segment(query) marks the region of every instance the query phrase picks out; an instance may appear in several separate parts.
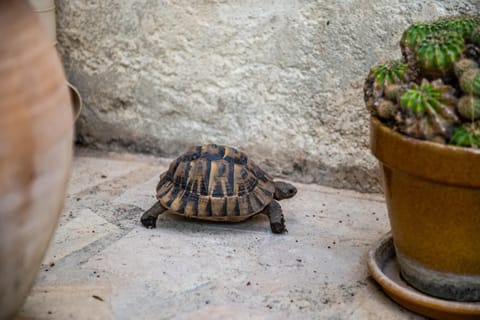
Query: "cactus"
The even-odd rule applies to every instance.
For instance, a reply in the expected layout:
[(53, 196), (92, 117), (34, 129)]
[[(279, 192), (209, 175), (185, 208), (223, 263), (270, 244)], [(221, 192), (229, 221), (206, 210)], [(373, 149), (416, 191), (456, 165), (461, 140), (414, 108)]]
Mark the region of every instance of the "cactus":
[(401, 97), (400, 104), (402, 108), (410, 111), (417, 116), (421, 116), (427, 113), (433, 112), (437, 114), (444, 112), (443, 107), (448, 107), (448, 110), (452, 110), (457, 101), (454, 95), (454, 89), (448, 85), (444, 85), (442, 81), (438, 80), (430, 83), (430, 82), (424, 79), (420, 85), (412, 84), (410, 89), (405, 92)]
[(378, 114), (378, 107), (384, 95), (384, 91), (388, 88), (394, 85), (399, 85), (407, 83), (410, 79), (408, 65), (396, 60), (386, 62), (385, 64), (380, 64), (372, 67), (365, 82), (364, 89), (364, 98), (368, 109), (374, 114)]
[(450, 140), (450, 144), (457, 146), (465, 147), (478, 148), (480, 147), (480, 125), (477, 121), (472, 123), (467, 123), (455, 129), (451, 139)]
[(466, 71), (470, 69), (474, 69), (478, 68), (478, 64), (474, 61), (470, 59), (460, 59), (460, 60), (454, 63), (454, 72), (457, 78), (460, 78), (463, 74)]
[(430, 140), (434, 138), (439, 137), (446, 139), (450, 137), (453, 127), (459, 120), (455, 112), (455, 108), (457, 101), (454, 95), (454, 88), (446, 84), (445, 86), (441, 80), (430, 82), (424, 79), (420, 85), (412, 84), (411, 88), (406, 91), (400, 98), (400, 105), (402, 111), (397, 118), (399, 130), (406, 134), (417, 138)]
[(439, 31), (438, 26), (433, 26), (432, 24), (424, 23), (416, 23), (409, 26), (403, 33), (400, 42), (400, 46), (404, 57), (408, 57), (409, 53), (414, 51), (418, 43), (424, 40), (426, 36), (433, 32)]
[(379, 101), (377, 108), (377, 114), (380, 118), (388, 120), (394, 118), (398, 107), (391, 101), (389, 100), (383, 99)]
[(384, 89), (387, 85), (394, 84), (404, 83), (408, 81), (408, 65), (397, 60), (393, 60), (383, 64), (377, 65), (371, 68), (369, 76), (374, 79), (374, 85), (378, 86), (379, 88)]
[(393, 84), (386, 86), (384, 90), (384, 97), (392, 102), (397, 103), (399, 100), (400, 96), (404, 91), (404, 86), (397, 84)]
[(477, 46), (480, 46), (480, 25), (477, 25), (473, 30), (470, 37), (470, 42)]
[(480, 25), (480, 19), (472, 17), (464, 16), (460, 16), (456, 17), (450, 17), (442, 18), (434, 22), (432, 26), (439, 28), (440, 30), (444, 30), (453, 31), (459, 34), (463, 38), (468, 41), (471, 37), (474, 30), (476, 26)]
[(423, 75), (430, 79), (435, 79), (443, 76), (447, 78), (453, 77), (453, 63), (459, 60), (464, 50), (464, 40), (457, 32), (441, 31), (436, 33), (432, 33), (426, 36), (417, 46), (415, 52), (415, 67), (417, 67)]
[(473, 120), (479, 119), (480, 117), (480, 98), (476, 97), (472, 95), (465, 95), (460, 98), (458, 102), (457, 109), (459, 114), (466, 119)]
[(468, 70), (463, 73), (459, 80), (461, 90), (465, 93), (480, 96), (480, 69), (476, 68), (473, 68)]

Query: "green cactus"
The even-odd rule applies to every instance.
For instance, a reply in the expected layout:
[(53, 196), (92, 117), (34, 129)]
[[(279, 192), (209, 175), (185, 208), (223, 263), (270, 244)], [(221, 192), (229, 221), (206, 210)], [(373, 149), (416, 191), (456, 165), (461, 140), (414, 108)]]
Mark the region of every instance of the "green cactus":
[(445, 31), (457, 32), (463, 39), (470, 39), (472, 33), (476, 27), (480, 25), (480, 18), (465, 16), (455, 16), (451, 17), (445, 17), (430, 23), (416, 23), (409, 26), (403, 33), (400, 41), (400, 45), (402, 49), (402, 53), (406, 48), (414, 50), (420, 42), (424, 40), (429, 34)]
[(431, 79), (435, 79), (443, 76), (448, 77), (453, 70), (453, 63), (459, 60), (464, 50), (464, 40), (457, 32), (441, 31), (436, 33), (432, 33), (426, 36), (416, 47), (415, 54), (416, 65), (425, 76)]
[(459, 114), (466, 119), (473, 120), (479, 119), (480, 117), (480, 98), (476, 97), (472, 95), (465, 95), (460, 98), (457, 105), (457, 109)]
[(420, 85), (413, 84), (410, 89), (403, 94), (400, 99), (400, 104), (403, 109), (408, 110), (417, 116), (421, 116), (427, 113), (433, 113), (438, 114), (442, 112), (445, 105), (450, 110), (456, 105), (456, 99), (454, 95), (454, 90), (451, 86), (445, 85), (440, 81), (436, 81), (431, 83), (425, 80)]
[(476, 68), (473, 68), (468, 70), (463, 73), (459, 80), (461, 90), (465, 93), (480, 96), (480, 69)]
[(437, 28), (441, 30), (453, 31), (457, 33), (461, 36), (466, 40), (470, 39), (473, 31), (476, 26), (480, 25), (480, 19), (472, 17), (465, 16), (461, 16), (457, 17), (453, 16), (455, 17), (450, 17), (442, 18), (434, 22), (432, 25)]
[(453, 129), (453, 127), (459, 120), (455, 112), (455, 107), (457, 103), (454, 93), (453, 87), (446, 85), (440, 80), (429, 82), (424, 79), (420, 85), (412, 84), (410, 88), (400, 97), (400, 106), (403, 111), (398, 118), (399, 129), (406, 134), (418, 138), (430, 140), (440, 137), (444, 139), (448, 139)]
[(393, 85), (399, 85), (407, 83), (410, 79), (410, 72), (407, 64), (400, 62), (402, 61), (393, 60), (385, 63), (377, 65), (371, 68), (364, 86), (364, 98), (368, 109), (374, 114), (378, 114), (378, 106), (381, 100), (385, 96), (384, 91), (389, 87)]
[(424, 40), (426, 36), (433, 32), (440, 31), (439, 27), (431, 24), (425, 23), (416, 23), (409, 26), (403, 33), (400, 42), (400, 46), (404, 55), (406, 50), (414, 51), (418, 43)]
[(457, 146), (465, 147), (478, 148), (480, 147), (480, 126), (478, 122), (471, 123), (467, 123), (455, 129), (453, 134), (450, 140), (450, 144)]
[(369, 77), (374, 79), (374, 85), (379, 88), (383, 89), (387, 86), (393, 84), (405, 83), (409, 80), (408, 75), (408, 65), (396, 60), (392, 60), (384, 64), (380, 64), (375, 66), (370, 69)]

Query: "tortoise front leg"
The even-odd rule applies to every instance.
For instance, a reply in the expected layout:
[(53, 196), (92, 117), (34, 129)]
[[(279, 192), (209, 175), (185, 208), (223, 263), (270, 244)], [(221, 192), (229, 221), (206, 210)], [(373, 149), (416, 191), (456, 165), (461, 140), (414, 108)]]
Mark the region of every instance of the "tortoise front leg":
[(159, 201), (157, 201), (154, 205), (143, 214), (141, 218), (141, 222), (145, 227), (150, 228), (155, 228), (156, 226), (156, 222), (159, 215), (166, 211), (166, 209), (161, 205)]
[(286, 231), (284, 216), (280, 205), (276, 200), (272, 200), (272, 202), (266, 207), (262, 213), (266, 215), (267, 215), (268, 219), (269, 217), (271, 229), (273, 233), (282, 233)]

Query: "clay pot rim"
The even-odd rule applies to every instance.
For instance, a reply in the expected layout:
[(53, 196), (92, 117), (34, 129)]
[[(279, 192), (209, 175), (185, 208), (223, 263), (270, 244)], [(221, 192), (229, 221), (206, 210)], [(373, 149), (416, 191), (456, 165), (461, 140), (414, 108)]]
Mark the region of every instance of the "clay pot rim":
[(471, 148), (460, 147), (442, 144), (413, 138), (394, 131), (383, 123), (375, 116), (371, 116), (370, 121), (370, 144), (371, 150), (375, 157), (384, 165), (392, 169), (396, 169), (411, 175), (438, 182), (447, 184), (458, 185), (466, 187), (480, 187), (480, 150)]
[(74, 122), (76, 122), (78, 119), (80, 115), (82, 108), (83, 103), (82, 98), (78, 90), (75, 86), (70, 83), (67, 83), (69, 90), (73, 111)]

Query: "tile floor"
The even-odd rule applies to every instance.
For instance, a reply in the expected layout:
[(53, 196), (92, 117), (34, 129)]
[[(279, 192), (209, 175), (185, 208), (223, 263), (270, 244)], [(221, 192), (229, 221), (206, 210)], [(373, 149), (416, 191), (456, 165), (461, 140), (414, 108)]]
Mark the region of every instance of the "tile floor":
[(194, 222), (169, 214), (161, 216), (157, 229), (145, 229), (138, 223), (142, 212), (155, 202), (154, 191), (159, 175), (169, 165), (169, 160), (150, 156), (102, 152), (83, 149), (77, 149), (64, 212), (33, 289), (17, 319), (293, 319), (370, 319), (425, 319), (402, 308), (386, 297), (367, 272), (366, 254), (371, 244), (389, 230), (385, 204), (381, 195), (371, 195), (313, 185), (297, 184), (299, 191), (295, 198), (281, 202), (286, 218), (288, 233), (279, 235), (271, 234), (266, 216), (258, 216), (245, 222), (235, 224)]

